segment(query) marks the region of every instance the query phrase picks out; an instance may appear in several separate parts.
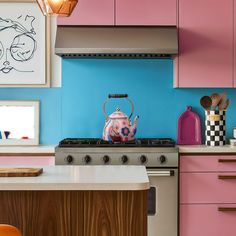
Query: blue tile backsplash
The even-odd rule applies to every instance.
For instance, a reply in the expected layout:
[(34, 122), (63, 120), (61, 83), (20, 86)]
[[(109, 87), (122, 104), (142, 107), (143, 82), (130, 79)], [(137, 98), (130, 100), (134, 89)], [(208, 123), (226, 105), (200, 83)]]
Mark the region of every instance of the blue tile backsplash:
[[(0, 100), (23, 100), (25, 99), (41, 101), (41, 119), (40, 140), (42, 144), (55, 144), (61, 139), (67, 137), (101, 137), (105, 118), (102, 109), (103, 104), (106, 98), (109, 93), (128, 93), (135, 105), (135, 110), (134, 115), (140, 115), (137, 132), (137, 137), (170, 137), (176, 139), (177, 124), (177, 120), (179, 116), (185, 109), (188, 104), (201, 115), (203, 123), (204, 112), (200, 106), (199, 101), (200, 97), (207, 94), (209, 95), (213, 92), (227, 92), (228, 96), (231, 100), (231, 104), (227, 112), (227, 137), (232, 137), (232, 129), (236, 124), (236, 89), (173, 89), (173, 61), (165, 59), (161, 60), (107, 60), (85, 59), (81, 60), (63, 59), (62, 76), (62, 88), (41, 89), (17, 88), (4, 88), (0, 89)], [(123, 98), (118, 100), (113, 100), (107, 105), (108, 114), (115, 110), (116, 106), (120, 106), (122, 111), (128, 114), (130, 112), (130, 108)]]

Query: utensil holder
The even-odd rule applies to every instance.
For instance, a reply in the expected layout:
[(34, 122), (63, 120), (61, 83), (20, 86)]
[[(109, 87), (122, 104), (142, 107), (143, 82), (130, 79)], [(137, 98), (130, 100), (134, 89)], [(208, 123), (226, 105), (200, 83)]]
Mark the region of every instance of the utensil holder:
[(206, 111), (205, 114), (206, 118), (205, 122), (206, 128), (205, 134), (206, 138), (206, 143), (204, 143), (208, 146), (222, 146), (226, 144), (226, 112), (224, 111)]

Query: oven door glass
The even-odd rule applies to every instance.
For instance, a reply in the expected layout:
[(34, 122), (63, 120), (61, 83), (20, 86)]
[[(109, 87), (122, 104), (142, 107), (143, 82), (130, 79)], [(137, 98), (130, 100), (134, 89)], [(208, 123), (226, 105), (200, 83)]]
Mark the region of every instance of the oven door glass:
[(149, 217), (151, 214), (152, 216), (156, 214), (156, 187), (151, 186), (148, 193), (148, 213)]

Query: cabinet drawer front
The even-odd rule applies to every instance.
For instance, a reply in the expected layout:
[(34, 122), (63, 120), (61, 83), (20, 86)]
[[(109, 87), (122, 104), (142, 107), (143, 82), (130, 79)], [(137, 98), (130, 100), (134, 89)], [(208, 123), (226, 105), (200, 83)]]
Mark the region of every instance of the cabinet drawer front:
[(183, 203), (236, 203), (236, 172), (231, 172), (223, 173), (217, 172), (219, 173), (180, 173), (180, 202)]
[(221, 171), (236, 171), (236, 155), (222, 156), (218, 155), (212, 156), (201, 156), (187, 155), (182, 156), (184, 155), (180, 156), (180, 172), (200, 172)]
[(54, 165), (55, 163), (55, 157), (53, 156), (0, 156), (0, 166), (41, 166)]
[[(222, 212), (217, 209), (220, 207), (224, 207), (224, 205), (218, 205), (212, 204), (214, 205), (180, 205), (180, 235), (183, 236), (227, 236), (236, 236), (236, 224), (235, 226), (236, 218), (236, 211), (232, 211)], [(228, 205), (228, 203), (226, 207), (231, 207), (235, 209), (236, 205)]]

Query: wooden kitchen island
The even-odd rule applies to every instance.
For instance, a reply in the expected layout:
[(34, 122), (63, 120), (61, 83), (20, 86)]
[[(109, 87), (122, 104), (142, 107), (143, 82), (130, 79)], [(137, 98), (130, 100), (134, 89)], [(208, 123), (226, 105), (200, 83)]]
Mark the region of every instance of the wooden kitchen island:
[(147, 190), (149, 187), (149, 183), (145, 167), (137, 166), (55, 166), (53, 167), (44, 167), (44, 173), (38, 177), (0, 177), (0, 224), (10, 224), (19, 228), (24, 236), (147, 236)]

